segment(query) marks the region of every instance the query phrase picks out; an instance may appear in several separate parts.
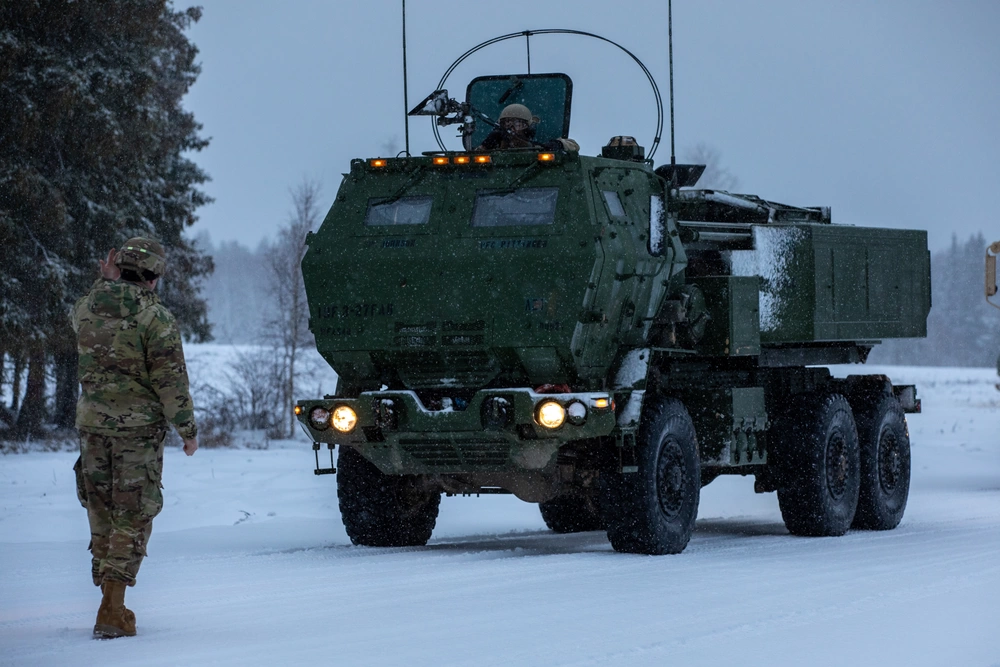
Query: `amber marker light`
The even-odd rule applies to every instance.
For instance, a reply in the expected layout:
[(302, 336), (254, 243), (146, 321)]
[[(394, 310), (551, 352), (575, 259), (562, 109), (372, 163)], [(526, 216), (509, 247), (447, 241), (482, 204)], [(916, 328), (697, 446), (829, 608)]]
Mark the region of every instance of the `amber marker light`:
[(449, 159), (443, 156), (433, 157), (433, 164), (438, 166), (445, 165), (449, 164)]
[(470, 163), (470, 157), (466, 155), (462, 155), (453, 157), (453, 163), (456, 164), (462, 164), (462, 165)]
[(357, 416), (354, 410), (347, 406), (342, 405), (335, 409), (331, 418), (331, 424), (336, 430), (342, 433), (348, 433), (353, 430), (357, 423)]
[(491, 156), (487, 155), (478, 155), (474, 157), (475, 163), (480, 164), (487, 164), (491, 163)]
[(553, 162), (555, 159), (555, 153), (541, 153), (537, 155), (540, 162)]
[(369, 161), (370, 167), (380, 168), (385, 167), (388, 161), (384, 159), (373, 159)]
[(555, 429), (560, 427), (565, 422), (566, 416), (566, 409), (559, 403), (552, 400), (542, 401), (536, 411), (536, 420), (539, 425), (549, 429)]
[(301, 415), (302, 411), (302, 410), (301, 406), (297, 405), (294, 408), (294, 413), (296, 416)]
[(593, 406), (597, 409), (607, 409), (612, 406), (610, 399), (605, 397), (600, 398), (593, 399)]

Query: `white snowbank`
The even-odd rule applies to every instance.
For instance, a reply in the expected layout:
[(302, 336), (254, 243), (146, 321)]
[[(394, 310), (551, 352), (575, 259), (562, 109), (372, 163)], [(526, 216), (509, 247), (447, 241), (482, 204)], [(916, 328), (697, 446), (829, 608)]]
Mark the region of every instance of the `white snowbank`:
[(74, 496), (71, 453), (38, 453), (0, 457), (0, 665), (128, 664), (133, 665), (631, 665), (995, 665), (1000, 659), (996, 622), (1000, 587), (1000, 402), (995, 371), (984, 369), (871, 368), (854, 366), (835, 369), (836, 373), (885, 372), (899, 383), (916, 382), (925, 412), (908, 417), (913, 446), (913, 484), (902, 526), (890, 532), (853, 531), (841, 538), (814, 539), (790, 537), (782, 524), (774, 494), (754, 495), (751, 478), (721, 478), (703, 489), (697, 529), (686, 551), (679, 556), (651, 557), (616, 554), (600, 531), (560, 537), (545, 530), (536, 507), (506, 496), (444, 499), (433, 539), (426, 548), (373, 549), (350, 546), (339, 519), (334, 478), (313, 476), (313, 455), (307, 442), (272, 451), (202, 450), (189, 459), (176, 450), (167, 451), (164, 476), (166, 507), (158, 519), (138, 584), (126, 597), (138, 616), (139, 637), (103, 642), (89, 639), (100, 595), (90, 582), (86, 519)]

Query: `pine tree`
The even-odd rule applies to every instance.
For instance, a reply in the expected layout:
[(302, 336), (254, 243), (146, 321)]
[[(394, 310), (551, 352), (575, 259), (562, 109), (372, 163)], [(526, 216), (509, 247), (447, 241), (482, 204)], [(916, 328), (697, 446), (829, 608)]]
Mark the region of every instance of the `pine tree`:
[[(212, 269), (211, 261), (183, 233), (196, 219), (195, 210), (210, 200), (199, 188), (208, 176), (185, 155), (207, 146), (194, 116), (179, 104), (199, 73), (196, 48), (183, 33), (201, 15), (198, 7), (176, 12), (167, 0), (41, 0), (0, 3), (0, 349), (32, 360), (17, 429), (22, 437), (38, 432), (43, 410), (32, 402), (43, 400), (44, 372), (35, 367), (53, 358), (59, 360), (56, 376), (75, 390), (75, 372), (67, 373), (76, 343), (68, 322), (71, 307), (95, 279), (97, 260), (133, 234), (159, 238), (167, 249), (168, 271), (160, 297), (173, 310), (186, 337), (202, 340), (211, 338), (203, 301), (198, 294), (198, 281)], [(66, 411), (73, 401), (65, 386), (57, 390), (57, 406)], [(55, 416), (60, 424), (72, 421), (64, 414)]]

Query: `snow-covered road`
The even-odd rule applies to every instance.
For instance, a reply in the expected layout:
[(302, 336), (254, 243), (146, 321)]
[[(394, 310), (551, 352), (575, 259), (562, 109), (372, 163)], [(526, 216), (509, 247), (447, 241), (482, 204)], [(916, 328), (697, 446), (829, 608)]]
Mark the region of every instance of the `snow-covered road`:
[(309, 444), (289, 442), (268, 450), (203, 450), (190, 460), (175, 450), (167, 451), (164, 476), (166, 507), (158, 519), (138, 585), (126, 597), (138, 616), (139, 637), (100, 643), (89, 639), (100, 594), (90, 583), (85, 512), (76, 501), (71, 468), (74, 453), (34, 453), (0, 457), (0, 664), (37, 665), (323, 664), (356, 665), (1000, 665), (1000, 395), (990, 370), (897, 368), (884, 370), (897, 382), (917, 382), (925, 412), (908, 416), (913, 446), (913, 480), (907, 514), (898, 530), (882, 533), (852, 531), (842, 538), (795, 538), (784, 529), (774, 494), (754, 495), (752, 479), (721, 478), (703, 489), (697, 529), (685, 553), (652, 558), (614, 553), (601, 532), (559, 537), (546, 531), (536, 507), (509, 497), (445, 498), (431, 545), (424, 548), (375, 549), (351, 547), (338, 517), (333, 477), (314, 477)]

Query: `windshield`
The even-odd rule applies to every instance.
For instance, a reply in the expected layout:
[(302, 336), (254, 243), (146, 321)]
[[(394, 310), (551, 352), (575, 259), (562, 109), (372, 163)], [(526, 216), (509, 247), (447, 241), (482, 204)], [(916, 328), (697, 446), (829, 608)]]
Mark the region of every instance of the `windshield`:
[(401, 198), (388, 203), (385, 198), (369, 200), (368, 208), (365, 219), (365, 226), (404, 225), (420, 225), (428, 222), (434, 198), (430, 196), (413, 196)]
[(558, 188), (523, 188), (513, 191), (481, 191), (477, 194), (471, 223), (473, 227), (491, 227), (541, 225), (553, 224), (558, 196)]
[[(559, 138), (568, 137), (572, 91), (572, 81), (567, 75), (559, 73), (531, 75), (527, 74), (478, 77), (468, 84), (467, 101), (477, 110), (495, 121), (499, 118), (501, 112), (507, 105), (516, 103), (525, 105), (539, 121), (535, 128), (534, 142), (540, 143)], [(480, 121), (476, 125), (471, 141), (472, 146), (479, 146), (493, 128), (487, 123)]]

